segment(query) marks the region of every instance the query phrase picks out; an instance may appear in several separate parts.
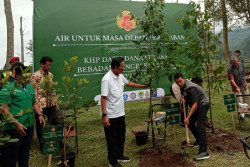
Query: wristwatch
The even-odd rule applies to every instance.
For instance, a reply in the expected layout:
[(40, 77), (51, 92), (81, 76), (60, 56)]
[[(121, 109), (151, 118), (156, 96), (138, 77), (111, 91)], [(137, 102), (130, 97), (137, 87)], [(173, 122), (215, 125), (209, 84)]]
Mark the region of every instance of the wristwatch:
[(103, 112), (102, 117), (106, 117), (107, 115), (108, 114), (104, 113)]
[(39, 114), (38, 113), (38, 117), (43, 116), (43, 113)]

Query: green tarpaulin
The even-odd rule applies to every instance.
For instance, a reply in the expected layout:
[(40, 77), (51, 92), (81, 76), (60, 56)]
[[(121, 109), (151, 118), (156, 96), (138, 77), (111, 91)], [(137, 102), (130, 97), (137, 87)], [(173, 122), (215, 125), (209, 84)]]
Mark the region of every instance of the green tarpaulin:
[[(90, 81), (82, 93), (82, 96), (86, 99), (92, 99), (100, 93), (101, 80), (104, 75), (110, 68), (111, 57), (120, 56), (124, 57), (126, 65), (124, 73), (125, 77), (129, 72), (134, 72), (140, 63), (139, 51), (132, 42), (131, 40), (135, 40), (141, 37), (138, 27), (133, 24), (128, 18), (131, 11), (137, 17), (143, 17), (145, 2), (124, 1), (110, 0), (34, 0), (34, 33), (33, 37), (34, 43), (34, 71), (38, 70), (40, 67), (39, 59), (43, 56), (48, 56), (52, 57), (54, 61), (51, 70), (54, 75), (54, 80), (59, 82), (59, 86), (63, 87), (60, 83), (61, 79), (64, 74), (63, 72), (64, 60), (68, 61), (72, 56), (78, 56), (78, 61), (77, 66), (74, 70), (74, 77), (84, 77)], [(187, 41), (185, 40), (184, 31), (176, 22), (176, 18), (181, 18), (187, 10), (193, 6), (185, 4), (167, 3), (165, 8), (167, 28), (172, 40), (176, 40), (185, 45)], [(171, 84), (168, 80), (166, 76), (154, 82), (157, 88), (163, 88), (164, 94), (169, 94), (169, 88)], [(131, 91), (128, 97), (134, 97)], [(140, 96), (139, 92), (134, 92), (134, 94)], [(189, 61), (186, 59), (181, 59), (181, 61)], [(133, 90), (125, 88), (125, 91)], [(156, 95), (159, 96), (161, 92)]]

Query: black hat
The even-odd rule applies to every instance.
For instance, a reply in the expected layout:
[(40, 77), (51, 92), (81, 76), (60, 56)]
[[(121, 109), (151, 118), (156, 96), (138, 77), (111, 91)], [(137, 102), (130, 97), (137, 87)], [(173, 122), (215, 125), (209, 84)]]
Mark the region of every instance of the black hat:
[[(26, 66), (19, 66), (15, 67), (15, 74), (19, 76), (22, 76), (23, 72), (29, 67)], [(26, 72), (30, 73), (30, 69)]]

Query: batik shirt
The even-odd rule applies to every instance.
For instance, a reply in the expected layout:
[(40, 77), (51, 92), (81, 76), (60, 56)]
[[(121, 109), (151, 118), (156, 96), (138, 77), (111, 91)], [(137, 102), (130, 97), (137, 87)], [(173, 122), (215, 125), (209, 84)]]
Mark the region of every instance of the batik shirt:
[(42, 111), (42, 108), (54, 106), (57, 104), (56, 101), (56, 92), (47, 92), (45, 93), (42, 88), (42, 85), (44, 77), (49, 76), (50, 78), (50, 84), (54, 83), (53, 82), (53, 74), (49, 72), (46, 72), (41, 69), (37, 71), (31, 76), (30, 81), (31, 85), (33, 86), (35, 91), (36, 101), (37, 101), (39, 110)]

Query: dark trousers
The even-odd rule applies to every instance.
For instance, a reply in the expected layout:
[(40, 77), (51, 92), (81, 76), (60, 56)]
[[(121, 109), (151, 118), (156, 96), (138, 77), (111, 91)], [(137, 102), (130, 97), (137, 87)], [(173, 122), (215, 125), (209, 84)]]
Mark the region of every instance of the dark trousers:
[(104, 127), (104, 130), (107, 144), (108, 154), (108, 159), (111, 165), (117, 162), (117, 159), (123, 157), (124, 150), (125, 136), (126, 131), (125, 122), (125, 116), (121, 116), (123, 117), (114, 118), (110, 118), (109, 120), (110, 122), (110, 126), (108, 127)]
[(6, 143), (6, 147), (4, 152), (5, 162), (7, 166), (8, 167), (16, 167), (16, 163), (18, 162), (18, 166), (21, 167), (28, 167), (29, 155), (29, 153), (33, 136), (34, 127), (32, 125), (31, 127), (27, 127), (27, 130), (25, 130), (26, 134), (25, 136), (21, 136), (16, 130), (8, 130), (4, 131), (5, 135), (9, 135), (12, 138), (16, 138), (20, 140), (18, 142), (10, 143)]
[[(46, 116), (48, 119), (50, 125), (57, 125), (56, 107), (54, 106), (50, 107), (43, 108), (43, 114), (46, 115)], [(35, 115), (36, 123), (36, 129), (37, 137), (41, 146), (42, 143), (41, 141), (42, 135), (42, 124), (40, 124), (39, 117), (36, 113)]]
[[(209, 105), (205, 105), (207, 106), (202, 106), (197, 108), (197, 109), (194, 113), (190, 118), (189, 126), (188, 126), (190, 130), (196, 139), (196, 140), (199, 144), (199, 153), (202, 152), (206, 152), (207, 150), (206, 130), (206, 128), (204, 122), (206, 120), (206, 116), (209, 108)], [(195, 125), (196, 123), (197, 121), (197, 126)]]

